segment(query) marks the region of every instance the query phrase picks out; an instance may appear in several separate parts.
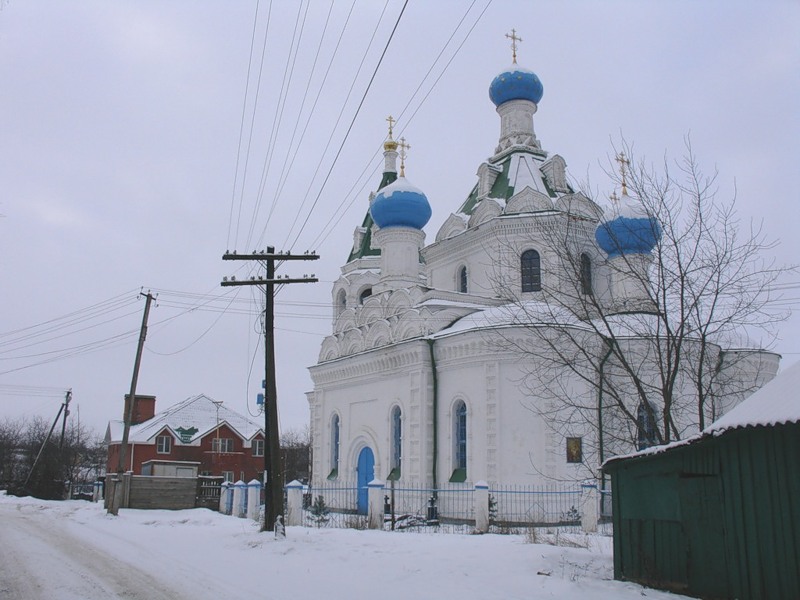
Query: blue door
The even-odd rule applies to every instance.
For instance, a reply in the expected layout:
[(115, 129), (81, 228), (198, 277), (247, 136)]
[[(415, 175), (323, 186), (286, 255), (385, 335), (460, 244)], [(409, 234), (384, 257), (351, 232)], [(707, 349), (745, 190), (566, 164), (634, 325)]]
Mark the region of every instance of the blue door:
[(374, 456), (372, 450), (368, 447), (364, 447), (358, 455), (357, 474), (357, 484), (358, 488), (357, 505), (358, 514), (366, 515), (368, 511), (368, 485), (374, 478)]

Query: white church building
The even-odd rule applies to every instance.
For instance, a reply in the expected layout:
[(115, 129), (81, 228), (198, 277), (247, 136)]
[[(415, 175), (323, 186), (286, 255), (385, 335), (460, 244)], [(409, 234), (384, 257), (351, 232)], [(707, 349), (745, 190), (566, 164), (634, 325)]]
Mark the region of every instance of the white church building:
[[(333, 327), (310, 371), (314, 387), (308, 394), (313, 444), (312, 484), (334, 481), (364, 485), (375, 478), (435, 487), (445, 482), (524, 484), (581, 480), (597, 472), (601, 458), (637, 450), (637, 431), (608, 414), (574, 410), (564, 418), (552, 393), (539, 397), (531, 379), (537, 368), (520, 348), (532, 343), (531, 330), (519, 320), (533, 305), (540, 313), (540, 328), (556, 321), (580, 326), (588, 316), (570, 300), (576, 289), (618, 309), (621, 328), (625, 319), (646, 317), (647, 301), (637, 276), (647, 276), (650, 252), (659, 240), (659, 228), (622, 189), (622, 199), (610, 213), (570, 186), (563, 157), (545, 151), (534, 133), (534, 117), (544, 90), (536, 74), (515, 64), (492, 80), (489, 92), (500, 119), (500, 139), (490, 158), (477, 167), (477, 183), (426, 246), (424, 228), (432, 213), (426, 196), (404, 178), (404, 143), (389, 136), (384, 145), (384, 173), (362, 225), (355, 230), (353, 248), (332, 289)], [(738, 350), (736, 363), (724, 379), (753, 378), (753, 385), (731, 387), (753, 389), (775, 376), (780, 356), (767, 352)], [(598, 389), (566, 368), (555, 376), (563, 391), (594, 406)], [(568, 270), (553, 242), (553, 232), (569, 232), (570, 246), (580, 255), (578, 272)], [(676, 410), (676, 427), (686, 434), (697, 432), (696, 418), (688, 408), (685, 415)], [(641, 226), (636, 237), (615, 228), (619, 223)], [(745, 394), (734, 394), (716, 415), (742, 400)]]

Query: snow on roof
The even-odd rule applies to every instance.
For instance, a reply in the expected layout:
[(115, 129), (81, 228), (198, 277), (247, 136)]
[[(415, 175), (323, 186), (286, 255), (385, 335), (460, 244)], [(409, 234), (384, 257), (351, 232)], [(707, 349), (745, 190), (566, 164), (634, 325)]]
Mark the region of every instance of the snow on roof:
[(579, 327), (584, 327), (578, 318), (566, 308), (553, 306), (539, 300), (531, 300), (520, 303), (510, 303), (477, 311), (458, 320), (453, 325), (430, 336), (432, 338), (444, 337), (471, 330), (519, 325), (523, 324), (527, 326), (539, 324), (559, 323)]
[[(202, 394), (188, 398), (158, 414), (151, 419), (130, 427), (129, 440), (135, 442), (150, 442), (165, 428), (169, 428), (179, 439), (184, 436), (185, 444), (196, 440), (217, 428), (218, 425), (225, 424), (239, 434), (243, 439), (248, 440), (263, 429), (261, 425), (228, 408), (223, 404)], [(110, 421), (108, 432), (112, 442), (121, 441), (124, 424), (120, 421)]]
[(720, 435), (730, 430), (761, 426), (770, 426), (800, 422), (800, 361), (781, 373), (726, 414), (699, 433), (686, 439), (628, 454), (613, 457), (605, 461), (604, 465), (618, 460), (662, 453), (671, 449), (692, 444), (706, 437)]
[(716, 435), (730, 429), (757, 426), (771, 426), (779, 424), (794, 423), (800, 422), (800, 361), (787, 369), (757, 391), (736, 407), (706, 428), (703, 433)]

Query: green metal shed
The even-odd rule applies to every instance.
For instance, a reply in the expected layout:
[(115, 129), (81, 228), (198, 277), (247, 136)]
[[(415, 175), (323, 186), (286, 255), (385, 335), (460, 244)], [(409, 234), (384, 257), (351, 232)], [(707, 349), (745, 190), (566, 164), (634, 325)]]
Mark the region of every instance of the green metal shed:
[(612, 479), (615, 577), (702, 598), (800, 600), (800, 363), (787, 370), (696, 437), (629, 456), (610, 459), (602, 468)]

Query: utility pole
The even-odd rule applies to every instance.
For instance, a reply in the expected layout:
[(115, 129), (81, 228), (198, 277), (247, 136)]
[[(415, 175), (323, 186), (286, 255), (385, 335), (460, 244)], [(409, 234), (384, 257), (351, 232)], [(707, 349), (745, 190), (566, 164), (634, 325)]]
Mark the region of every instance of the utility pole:
[(72, 390), (67, 390), (64, 405), (64, 409), (63, 413), (61, 435), (59, 445), (59, 451), (63, 448), (65, 434), (66, 420), (69, 414), (69, 405), (72, 395)]
[[(146, 300), (135, 361), (128, 401), (123, 414), (124, 425), (122, 442), (120, 448), (117, 470), (118, 481), (125, 470), (124, 468), (128, 446), (129, 432), (134, 410), (136, 389), (144, 344), (147, 332), (147, 326), (151, 304), (155, 297), (149, 292), (145, 296)], [(118, 515), (120, 496), (116, 488), (119, 484), (119, 480), (113, 487), (113, 491), (109, 505), (108, 513)]]
[(313, 274), (309, 277), (305, 275), (301, 278), (275, 277), (275, 262), (316, 260), (320, 258), (316, 253), (294, 254), (287, 252), (275, 253), (274, 247), (268, 247), (266, 252), (247, 254), (227, 253), (223, 254), (223, 260), (257, 261), (265, 267), (265, 278), (259, 279), (254, 277), (244, 280), (225, 277), (221, 283), (222, 286), (264, 286), (265, 296), (264, 340), (265, 346), (265, 377), (266, 383), (264, 404), (265, 426), (265, 484), (268, 490), (265, 509), (265, 516), (261, 531), (274, 531), (277, 517), (281, 516), (283, 523), (283, 474), (281, 469), (276, 377), (275, 369), (274, 318), (274, 304), (275, 286), (294, 283), (313, 283), (319, 281)]
[(66, 391), (65, 402), (61, 405), (48, 433), (43, 442), (25, 481), (23, 488), (26, 489), (33, 473), (52, 434), (60, 417), (64, 414), (64, 425), (62, 425), (62, 431), (61, 442), (59, 445), (59, 449), (61, 449), (63, 444), (64, 430), (66, 420), (66, 416), (68, 413), (68, 407), (72, 394), (72, 389)]

